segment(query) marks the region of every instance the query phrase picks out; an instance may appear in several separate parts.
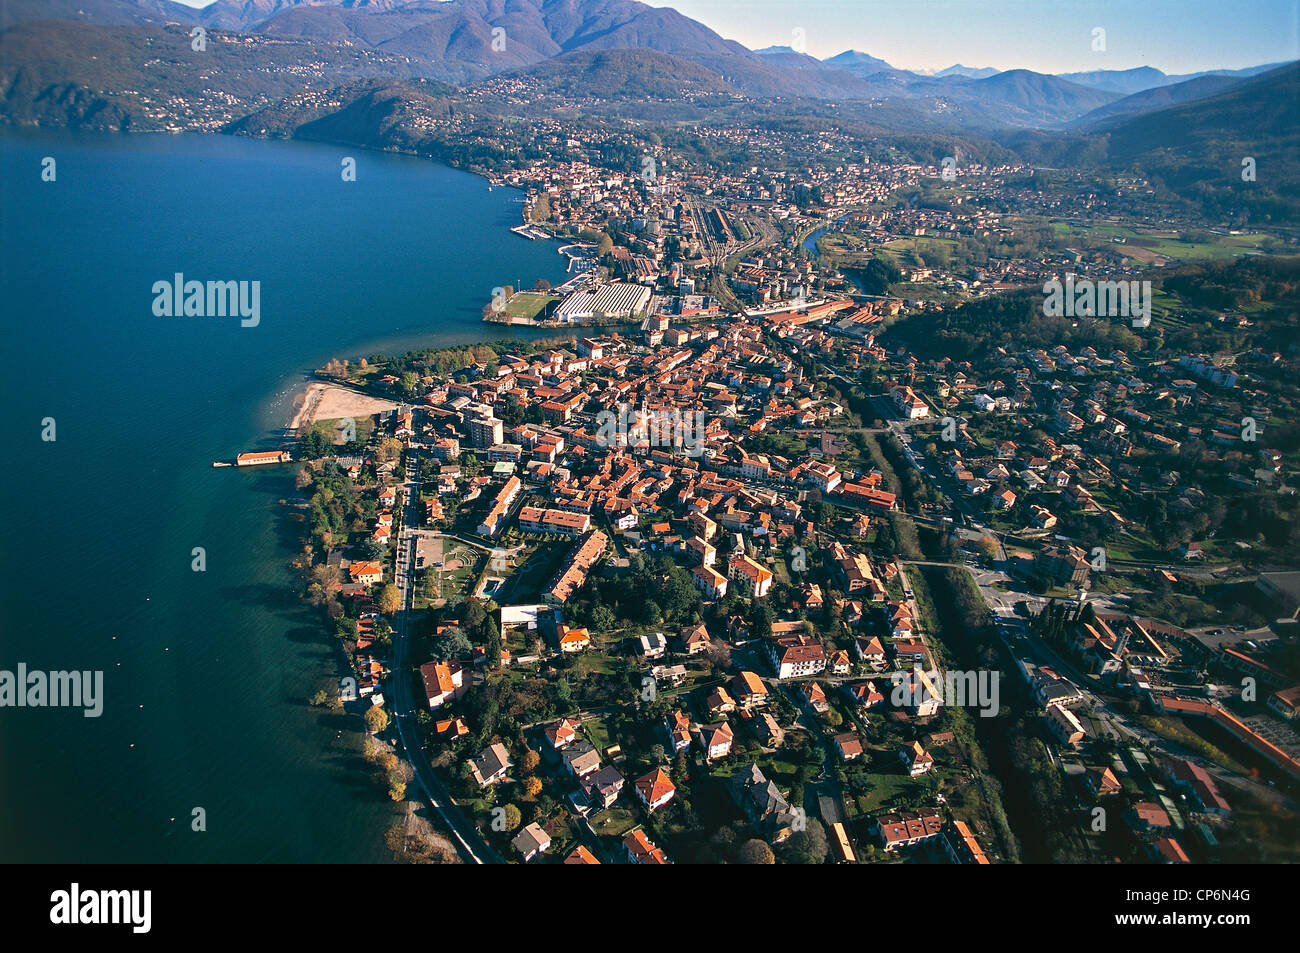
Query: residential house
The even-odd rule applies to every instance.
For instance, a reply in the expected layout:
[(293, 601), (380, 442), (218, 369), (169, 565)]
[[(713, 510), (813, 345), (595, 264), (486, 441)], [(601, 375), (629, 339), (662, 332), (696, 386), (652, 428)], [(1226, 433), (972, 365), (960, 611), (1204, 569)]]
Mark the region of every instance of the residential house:
[(650, 813), (665, 805), (673, 798), (676, 790), (667, 772), (660, 768), (656, 768), (634, 782), (634, 787), (638, 797)]

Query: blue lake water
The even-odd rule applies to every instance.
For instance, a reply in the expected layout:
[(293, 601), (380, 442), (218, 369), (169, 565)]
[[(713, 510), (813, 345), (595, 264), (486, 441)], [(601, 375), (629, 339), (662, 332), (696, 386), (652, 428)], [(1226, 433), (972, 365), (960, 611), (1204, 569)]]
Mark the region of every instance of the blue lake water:
[[(530, 242), (507, 231), (520, 220), (519, 192), (419, 159), (311, 144), (258, 141), (219, 136), (137, 137), (11, 131), (0, 135), (0, 272), (4, 317), (4, 545), (0, 547), (0, 669), (104, 670), (104, 714), (86, 719), (79, 709), (0, 708), (0, 861), (383, 861), (382, 834), (395, 815), (383, 789), (367, 776), (356, 737), (304, 700), (336, 674), (335, 654), (316, 617), (297, 599), (288, 567), (300, 532), (279, 501), (293, 492), (290, 468), (211, 469), (211, 461), (275, 445), (306, 373), (327, 360), (506, 337), (507, 330), (481, 323), (481, 308), (497, 285), (564, 281), (564, 260), (551, 242)], [(242, 328), (237, 317), (156, 317), (151, 288), (181, 271), (187, 279), (260, 281), (259, 326)], [(357, 159), (357, 182), (342, 182), (339, 161), (349, 154)], [(193, 547), (206, 550), (207, 572), (191, 571)], [(56, 181), (41, 181), (42, 158), (56, 159)], [(195, 807), (205, 811), (207, 832), (190, 830)], [(55, 441), (40, 439), (44, 418), (55, 420)]]

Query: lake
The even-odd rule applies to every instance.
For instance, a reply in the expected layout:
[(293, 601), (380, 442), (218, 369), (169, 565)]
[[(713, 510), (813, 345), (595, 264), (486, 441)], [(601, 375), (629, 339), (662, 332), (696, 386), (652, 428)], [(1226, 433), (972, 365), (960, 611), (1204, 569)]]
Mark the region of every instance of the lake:
[[(507, 231), (521, 220), (520, 193), (424, 160), (320, 145), (211, 136), (114, 136), (54, 131), (0, 133), (0, 266), (5, 298), (5, 544), (0, 551), (0, 669), (104, 671), (104, 713), (87, 719), (80, 708), (0, 708), (0, 858), (6, 861), (313, 862), (388, 860), (382, 836), (396, 814), (359, 755), (359, 739), (339, 718), (306, 706), (308, 696), (337, 676), (337, 653), (317, 616), (299, 600), (289, 566), (301, 531), (280, 501), (293, 493), (291, 468), (213, 469), (209, 463), (247, 449), (273, 449), (306, 374), (329, 359), (504, 338), (508, 329), (481, 323), (481, 310), (496, 286), (563, 282), (565, 261), (552, 242), (531, 242)], [(178, 273), (187, 280), (260, 282), (260, 322), (244, 328), (238, 317), (155, 317), (153, 285)], [(356, 182), (342, 181), (341, 161), (356, 158)], [(194, 547), (206, 550), (206, 572), (192, 571)], [(206, 832), (190, 829), (195, 807), (206, 814)], [(54, 158), (55, 181), (42, 181), (44, 158)], [(54, 441), (41, 439), (46, 418), (54, 419)]]

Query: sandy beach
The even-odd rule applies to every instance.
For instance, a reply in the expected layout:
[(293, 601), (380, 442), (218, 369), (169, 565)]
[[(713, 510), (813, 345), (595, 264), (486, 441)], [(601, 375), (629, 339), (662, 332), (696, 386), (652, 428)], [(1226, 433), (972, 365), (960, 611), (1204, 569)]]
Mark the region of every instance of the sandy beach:
[(328, 420), (349, 417), (363, 417), (398, 407), (395, 402), (364, 395), (338, 385), (319, 382), (309, 383), (303, 394), (295, 399), (296, 412), (289, 425), (290, 429), (305, 427), (318, 420)]

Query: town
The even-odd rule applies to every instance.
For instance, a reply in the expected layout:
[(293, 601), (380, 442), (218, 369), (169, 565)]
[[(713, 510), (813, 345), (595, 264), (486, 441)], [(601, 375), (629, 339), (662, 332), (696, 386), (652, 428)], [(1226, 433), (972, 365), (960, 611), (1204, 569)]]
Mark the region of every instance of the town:
[[(296, 456), (311, 534), (301, 564), (311, 600), (325, 608), (353, 668), (340, 700), (366, 714), (370, 732), (405, 756), (464, 860), (540, 863), (1203, 862), (1293, 857), (1300, 693), (1295, 639), (1300, 573), (1274, 568), (1296, 550), (1288, 516), (1296, 511), (1295, 444), (1281, 422), (1294, 411), (1295, 348), (1272, 348), (1273, 304), (1215, 310), (1210, 330), (1191, 334), (1200, 286), (1226, 269), (1237, 286), (1281, 280), (1268, 259), (1171, 270), (1150, 328), (1113, 317), (1051, 318), (1034, 290), (970, 298), (950, 309), (809, 287), (810, 260), (776, 256), (773, 284), (747, 308), (685, 308), (690, 296), (586, 336), (330, 362), (318, 378), (389, 401), (393, 408), (359, 421), (318, 420), (301, 428)], [(1216, 354), (1245, 339), (1231, 363), (1175, 348), (1182, 337)], [(606, 261), (629, 263), (659, 244), (607, 248)], [(390, 795), (408, 791), (390, 759)], [(661, 288), (674, 265), (650, 265)]]

